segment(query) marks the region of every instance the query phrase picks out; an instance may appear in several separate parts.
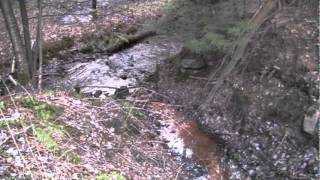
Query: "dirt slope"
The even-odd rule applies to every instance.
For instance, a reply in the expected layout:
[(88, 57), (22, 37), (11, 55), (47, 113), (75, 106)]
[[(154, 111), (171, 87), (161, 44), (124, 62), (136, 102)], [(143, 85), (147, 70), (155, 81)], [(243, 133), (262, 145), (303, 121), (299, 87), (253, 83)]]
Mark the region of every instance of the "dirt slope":
[[(198, 114), (199, 122), (206, 131), (213, 134), (222, 139), (226, 146), (231, 179), (243, 179), (247, 177), (255, 179), (316, 179), (318, 168), (318, 143), (317, 133), (312, 136), (304, 132), (302, 126), (305, 115), (310, 113), (310, 109), (318, 109), (317, 100), (319, 96), (318, 49), (317, 45), (318, 29), (319, 24), (314, 13), (310, 11), (311, 7), (307, 5), (298, 7), (294, 5), (277, 11), (265, 22), (252, 39), (243, 58), (245, 59), (236, 69), (234, 73), (226, 79), (215, 95), (213, 100), (204, 112)], [(192, 112), (198, 112), (197, 108), (206, 97), (210, 89), (214, 85), (205, 86), (207, 73), (203, 73), (201, 78), (190, 77), (181, 82), (176, 80), (176, 69), (172, 68), (172, 60), (168, 63), (163, 65), (158, 86), (172, 96), (176, 98), (176, 102), (188, 106)]]

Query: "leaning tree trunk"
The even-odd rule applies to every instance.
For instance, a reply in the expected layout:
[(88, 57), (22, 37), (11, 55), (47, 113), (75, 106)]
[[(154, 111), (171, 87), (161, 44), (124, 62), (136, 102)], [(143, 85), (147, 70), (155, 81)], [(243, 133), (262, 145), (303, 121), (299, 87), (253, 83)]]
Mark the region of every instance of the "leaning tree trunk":
[(0, 0), (0, 8), (3, 14), (3, 15), (7, 29), (7, 30), (9, 34), (13, 49), (14, 54), (17, 62), (17, 71), (18, 79), (22, 84), (27, 83), (30, 79), (30, 74), (29, 67), (27, 62), (27, 58), (24, 45), (22, 40), (16, 18), (15, 19), (14, 13), (12, 7), (11, 0)]
[(34, 71), (33, 66), (34, 68), (33, 62), (31, 46), (31, 40), (29, 28), (29, 24), (27, 11), (26, 6), (26, 1), (24, 0), (19, 0), (20, 11), (22, 20), (23, 27), (24, 41), (25, 46), (26, 50), (27, 61), (29, 66), (30, 74), (32, 77), (34, 73)]
[(210, 81), (214, 80), (216, 78), (215, 86), (213, 87), (204, 103), (201, 105), (200, 109), (205, 110), (210, 103), (214, 97), (220, 87), (223, 83), (223, 80), (227, 78), (232, 72), (236, 66), (242, 60), (244, 60), (243, 57), (246, 49), (250, 41), (256, 32), (256, 31), (263, 23), (277, 6), (277, 1), (273, 0), (266, 0), (265, 2), (260, 8), (250, 21), (249, 25), (253, 27), (252, 30), (247, 33), (236, 42), (233, 45), (225, 56), (220, 67), (214, 72), (210, 75), (209, 80)]

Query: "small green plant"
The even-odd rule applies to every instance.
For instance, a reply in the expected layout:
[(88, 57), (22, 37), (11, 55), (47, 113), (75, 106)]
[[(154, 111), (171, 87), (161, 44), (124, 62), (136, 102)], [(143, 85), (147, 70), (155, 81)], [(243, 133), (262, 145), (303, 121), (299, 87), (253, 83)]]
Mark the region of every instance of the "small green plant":
[(114, 171), (110, 172), (112, 173), (106, 174), (101, 174), (96, 177), (97, 180), (126, 180), (126, 178), (119, 173)]
[(237, 23), (227, 29), (227, 34), (233, 39), (235, 39), (248, 32), (254, 29), (254, 26), (253, 25), (246, 21), (241, 21)]
[(11, 128), (12, 127), (21, 126), (21, 119), (14, 119), (12, 120), (0, 120), (0, 128), (6, 128), (8, 124)]
[(200, 39), (198, 40), (193, 40), (189, 41), (186, 45), (186, 48), (190, 50), (194, 53), (199, 55), (213, 52), (218, 52), (223, 51), (224, 48), (229, 44), (228, 42), (223, 35), (215, 33), (210, 33), (212, 32), (208, 33)]
[(3, 110), (1, 111), (5, 110), (6, 106), (5, 107), (5, 102), (4, 101), (0, 101), (0, 110)]
[(52, 133), (44, 129), (40, 128), (35, 128), (34, 132), (36, 140), (47, 147), (47, 149), (51, 152), (56, 152), (60, 149), (59, 146), (52, 137)]

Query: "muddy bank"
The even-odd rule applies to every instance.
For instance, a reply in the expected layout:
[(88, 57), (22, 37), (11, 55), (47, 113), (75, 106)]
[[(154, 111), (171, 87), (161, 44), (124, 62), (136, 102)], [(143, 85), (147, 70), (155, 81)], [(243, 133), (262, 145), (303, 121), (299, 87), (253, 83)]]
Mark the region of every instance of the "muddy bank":
[[(265, 23), (252, 40), (245, 54), (246, 60), (236, 69), (237, 73), (232, 74), (214, 94), (214, 99), (202, 113), (198, 113), (198, 120), (204, 130), (219, 137), (226, 145), (226, 152), (230, 173), (230, 179), (287, 179), (316, 179), (318, 175), (318, 140), (317, 133), (311, 135), (306, 133), (303, 125), (305, 117), (308, 116), (310, 108), (318, 107), (317, 102), (319, 98), (319, 76), (317, 67), (318, 61), (316, 38), (319, 32), (316, 28), (318, 24), (311, 14), (303, 9), (293, 6), (278, 13)], [(176, 98), (178, 103), (185, 105), (194, 112), (198, 112), (198, 108), (206, 98), (214, 83), (207, 84), (207, 73), (199, 73), (195, 76), (187, 76), (182, 81), (176, 78), (178, 69), (174, 67), (175, 63), (169, 60), (162, 65), (158, 87), (169, 95)], [(300, 8), (309, 8), (305, 6)]]

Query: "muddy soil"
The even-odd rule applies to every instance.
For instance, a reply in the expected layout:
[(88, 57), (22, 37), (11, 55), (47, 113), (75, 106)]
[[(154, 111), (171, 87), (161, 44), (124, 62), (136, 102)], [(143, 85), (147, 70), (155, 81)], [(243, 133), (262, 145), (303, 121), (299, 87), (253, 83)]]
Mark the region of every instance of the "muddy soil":
[(214, 94), (214, 98), (207, 109), (199, 112), (199, 106), (203, 103), (215, 82), (207, 84), (208, 73), (202, 72), (196, 76), (185, 77), (182, 81), (177, 78), (177, 68), (174, 67), (175, 63), (171, 59), (162, 65), (160, 72), (159, 90), (175, 98), (178, 103), (188, 107), (188, 113), (196, 116), (203, 129), (221, 139), (226, 146), (226, 153), (230, 179), (317, 179), (319, 170), (318, 165), (318, 140), (317, 133), (312, 136), (305, 133), (302, 128), (303, 120), (309, 108), (316, 106), (319, 98), (319, 76), (317, 67), (318, 59), (316, 40), (318, 33), (317, 27), (318, 23), (309, 10), (308, 14), (304, 9), (308, 6), (301, 7), (291, 6), (275, 15), (266, 22), (251, 41), (250, 45), (245, 54), (245, 60), (223, 84)]

